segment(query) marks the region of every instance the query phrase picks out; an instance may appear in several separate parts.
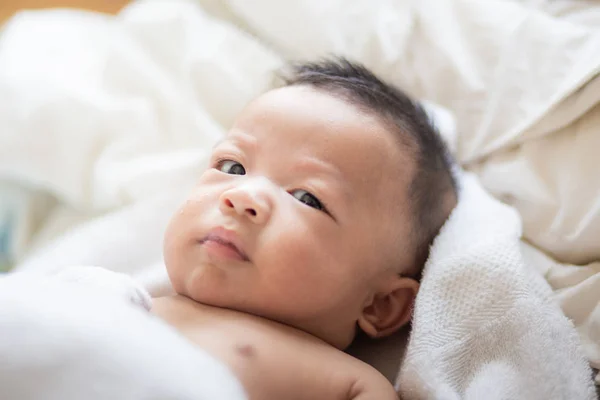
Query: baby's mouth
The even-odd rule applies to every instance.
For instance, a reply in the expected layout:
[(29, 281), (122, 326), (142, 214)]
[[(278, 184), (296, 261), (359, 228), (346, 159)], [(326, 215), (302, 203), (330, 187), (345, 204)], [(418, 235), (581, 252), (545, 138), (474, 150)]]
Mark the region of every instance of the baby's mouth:
[(249, 258), (241, 248), (233, 242), (233, 239), (237, 241), (233, 232), (222, 229), (216, 229), (198, 242), (202, 245), (210, 252), (220, 257), (231, 259), (235, 259), (246, 262), (250, 261)]

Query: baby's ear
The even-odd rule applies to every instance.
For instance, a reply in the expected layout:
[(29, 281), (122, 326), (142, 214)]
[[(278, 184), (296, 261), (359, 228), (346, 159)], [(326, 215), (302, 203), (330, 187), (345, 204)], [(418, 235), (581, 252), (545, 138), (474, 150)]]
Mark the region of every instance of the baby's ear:
[(358, 320), (358, 325), (366, 334), (372, 338), (380, 338), (393, 334), (410, 321), (411, 316), (414, 303), (419, 287), (419, 283), (414, 279), (398, 276), (393, 276), (386, 281), (380, 291), (376, 293), (371, 303), (364, 308), (362, 314)]

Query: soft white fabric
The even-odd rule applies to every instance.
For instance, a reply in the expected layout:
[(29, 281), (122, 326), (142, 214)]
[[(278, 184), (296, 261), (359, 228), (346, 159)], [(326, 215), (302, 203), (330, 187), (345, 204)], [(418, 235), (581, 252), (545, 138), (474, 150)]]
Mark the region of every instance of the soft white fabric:
[(23, 274), (0, 278), (0, 396), (4, 399), (35, 400), (96, 400), (117, 399), (140, 400), (163, 399), (216, 400), (241, 400), (247, 398), (240, 383), (225, 366), (139, 307), (101, 290), (91, 290), (89, 286), (63, 282), (52, 278), (35, 279), (35, 274)]
[(411, 335), (397, 385), (402, 397), (410, 399), (551, 399), (595, 399), (595, 391), (590, 377), (591, 372), (583, 354), (576, 331), (551, 297), (552, 293), (547, 283), (524, 263), (520, 247), (521, 225), (518, 213), (486, 194), (474, 176), (462, 177), (459, 203), (432, 246), (415, 306)]
[(333, 52), (351, 56), (420, 98), (431, 100), (449, 109), (456, 118), (455, 155), (463, 167), (476, 173), (487, 190), (519, 211), (526, 240), (562, 262), (547, 261), (534, 250), (523, 254), (551, 283), (567, 315), (574, 320), (593, 366), (600, 367), (599, 271), (593, 262), (600, 260), (600, 183), (595, 162), (598, 145), (600, 82), (600, 39), (597, 6), (591, 5), (585, 23), (545, 1), (393, 0), (302, 0), (291, 2), (268, 0), (197, 0), (136, 2), (114, 17), (71, 11), (44, 11), (19, 14), (2, 29), (0, 42), (0, 182), (20, 183), (21, 206), (8, 252), (18, 257), (19, 269), (48, 272), (65, 265), (91, 264), (133, 274), (159, 294), (169, 290), (161, 254), (161, 236), (169, 216), (194, 182), (205, 163), (210, 148), (244, 104), (271, 85), (272, 72), (287, 58), (306, 58)]
[[(522, 242), (522, 253), (528, 265), (535, 265), (543, 275), (551, 286), (564, 313), (576, 326), (585, 353), (590, 364), (596, 369), (600, 369), (600, 289), (600, 263), (596, 262), (585, 266), (579, 266), (559, 263), (553, 260), (538, 250)], [(600, 385), (600, 373), (595, 376), (596, 385)]]
[[(52, 276), (51, 278), (99, 291), (103, 291), (108, 295), (124, 300), (145, 310), (150, 311), (152, 307), (152, 299), (148, 291), (137, 281), (127, 274), (118, 272), (111, 271), (101, 267), (89, 266), (71, 266), (62, 269)], [(38, 276), (33, 279), (39, 279), (40, 274), (34, 273)]]

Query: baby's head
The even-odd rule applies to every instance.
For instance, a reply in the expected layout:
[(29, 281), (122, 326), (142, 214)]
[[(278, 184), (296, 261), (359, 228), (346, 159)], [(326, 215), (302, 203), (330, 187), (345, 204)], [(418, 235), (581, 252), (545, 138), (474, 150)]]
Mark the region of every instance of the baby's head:
[(165, 262), (175, 291), (202, 303), (252, 313), (302, 329), (340, 348), (345, 348), (352, 340), (358, 327), (374, 338), (393, 333), (410, 320), (413, 302), (418, 289), (418, 279), (431, 243), (456, 203), (456, 186), (445, 147), (423, 110), (402, 92), (382, 82), (366, 69), (345, 60), (336, 60), (294, 66), (285, 85), (260, 96), (244, 109), (224, 139), (215, 146), (209, 168), (204, 172), (195, 190), (172, 220), (165, 239)]

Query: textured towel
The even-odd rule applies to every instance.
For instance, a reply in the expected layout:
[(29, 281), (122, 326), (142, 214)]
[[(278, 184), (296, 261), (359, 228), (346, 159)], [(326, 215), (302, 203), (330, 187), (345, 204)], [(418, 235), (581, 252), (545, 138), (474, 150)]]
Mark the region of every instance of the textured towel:
[(552, 293), (548, 285), (537, 272), (524, 263), (520, 249), (521, 223), (516, 212), (485, 193), (474, 176), (462, 175), (460, 201), (434, 244), (424, 272), (421, 289), (415, 307), (412, 333), (397, 383), (400, 392), (405, 399), (570, 399), (595, 399), (590, 369), (583, 355), (576, 331), (551, 297)]

